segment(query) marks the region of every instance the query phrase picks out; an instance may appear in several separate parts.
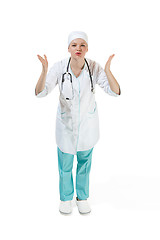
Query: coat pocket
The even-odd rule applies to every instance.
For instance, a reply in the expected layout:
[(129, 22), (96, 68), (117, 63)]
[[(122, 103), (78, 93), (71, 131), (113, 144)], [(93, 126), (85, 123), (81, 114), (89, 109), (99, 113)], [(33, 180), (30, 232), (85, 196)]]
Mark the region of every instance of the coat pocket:
[(61, 109), (58, 105), (57, 113), (57, 117), (60, 119), (64, 119), (66, 112), (61, 110)]
[(71, 113), (66, 111), (62, 111), (62, 109), (58, 108), (57, 114), (57, 118), (61, 123), (65, 129), (65, 130), (69, 129), (67, 130), (72, 130), (73, 128), (72, 118)]
[(97, 103), (95, 101), (94, 107), (89, 111), (88, 112), (88, 116), (89, 118), (93, 118), (96, 114), (97, 112)]
[(66, 112), (62, 112), (60, 113), (61, 119), (64, 119), (66, 114)]

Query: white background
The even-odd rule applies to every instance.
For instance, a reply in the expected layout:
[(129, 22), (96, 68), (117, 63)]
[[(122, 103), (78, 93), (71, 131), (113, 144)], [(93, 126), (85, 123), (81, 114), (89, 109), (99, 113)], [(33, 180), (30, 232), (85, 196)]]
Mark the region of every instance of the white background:
[[(95, 238), (114, 240), (149, 239), (160, 240), (159, 228), (160, 222), (160, 155), (159, 151), (160, 127), (159, 103), (160, 73), (159, 69), (160, 49), (159, 24), (160, 20), (158, 0), (148, 1), (138, 0), (130, 1), (124, 0), (100, 1), (48, 1), (33, 0), (24, 1), (16, 0), (1, 2), (0, 11), (1, 33), (0, 55), (1, 77), (1, 89), (0, 93), (1, 115), (0, 134), (1, 140), (0, 181), (0, 240), (21, 239), (39, 240), (64, 239), (88, 239)], [(87, 216), (80, 215), (75, 205), (71, 216), (63, 216), (59, 212), (58, 166), (55, 137), (55, 120), (59, 94), (57, 86), (47, 98), (35, 98), (35, 87), (43, 67), (36, 56), (46, 54), (49, 62), (49, 68), (56, 62), (68, 56), (67, 41), (69, 33), (75, 30), (85, 31), (88, 35), (89, 41), (89, 50), (86, 56), (98, 62), (103, 67), (111, 54), (115, 54), (111, 64), (111, 70), (120, 85), (122, 93), (118, 98), (107, 95), (97, 84), (96, 93), (100, 122), (100, 139), (93, 151), (92, 167), (90, 177), (90, 196), (89, 200), (93, 212)], [(75, 157), (73, 174), (75, 180), (76, 161)]]

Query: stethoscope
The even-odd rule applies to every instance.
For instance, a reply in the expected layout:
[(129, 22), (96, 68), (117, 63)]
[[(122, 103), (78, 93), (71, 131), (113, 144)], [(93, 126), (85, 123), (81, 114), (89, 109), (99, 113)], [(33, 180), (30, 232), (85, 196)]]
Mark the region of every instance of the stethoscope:
[[(74, 92), (73, 88), (72, 77), (71, 73), (69, 73), (69, 66), (71, 58), (70, 56), (67, 67), (65, 74), (64, 72), (62, 76), (61, 91), (63, 90), (63, 87), (65, 79), (70, 80), (70, 81), (72, 88), (72, 98), (70, 98), (66, 97), (66, 100), (72, 100), (74, 96)], [(91, 92), (93, 92), (93, 95), (95, 93), (93, 85), (92, 77), (91, 74), (87, 60), (85, 58), (85, 61), (87, 65), (88, 69), (91, 82)]]

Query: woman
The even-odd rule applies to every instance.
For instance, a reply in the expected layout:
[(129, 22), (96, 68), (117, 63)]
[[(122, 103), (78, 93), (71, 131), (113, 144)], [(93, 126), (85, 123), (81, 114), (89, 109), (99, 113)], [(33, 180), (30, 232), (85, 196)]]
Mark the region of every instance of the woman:
[(37, 97), (43, 97), (52, 91), (58, 83), (60, 93), (56, 122), (56, 137), (58, 160), (59, 176), (60, 205), (59, 209), (61, 213), (72, 213), (72, 206), (71, 202), (74, 194), (74, 189), (72, 171), (74, 155), (77, 155), (76, 189), (77, 196), (76, 201), (77, 206), (80, 213), (89, 213), (91, 209), (87, 200), (89, 196), (89, 175), (91, 167), (91, 162), (93, 149), (99, 138), (99, 125), (97, 105), (95, 99), (95, 87), (97, 83), (104, 91), (112, 96), (116, 96), (120, 95), (120, 88), (118, 83), (110, 71), (110, 67), (111, 61), (114, 55), (110, 56), (105, 66), (104, 70), (99, 64), (92, 60), (84, 57), (88, 50), (88, 38), (86, 33), (78, 31), (74, 31), (69, 34), (68, 39), (68, 51), (71, 56), (53, 64), (47, 75), (48, 67), (48, 63), (46, 55), (44, 55), (44, 59), (39, 55), (37, 55), (42, 64), (42, 72), (36, 86), (35, 93)]

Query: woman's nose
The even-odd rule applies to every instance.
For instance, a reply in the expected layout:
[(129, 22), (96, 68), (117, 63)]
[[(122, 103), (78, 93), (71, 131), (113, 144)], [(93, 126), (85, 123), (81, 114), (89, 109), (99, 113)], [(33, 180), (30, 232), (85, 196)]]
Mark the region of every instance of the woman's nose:
[(81, 48), (78, 44), (77, 46), (77, 50), (81, 50)]

